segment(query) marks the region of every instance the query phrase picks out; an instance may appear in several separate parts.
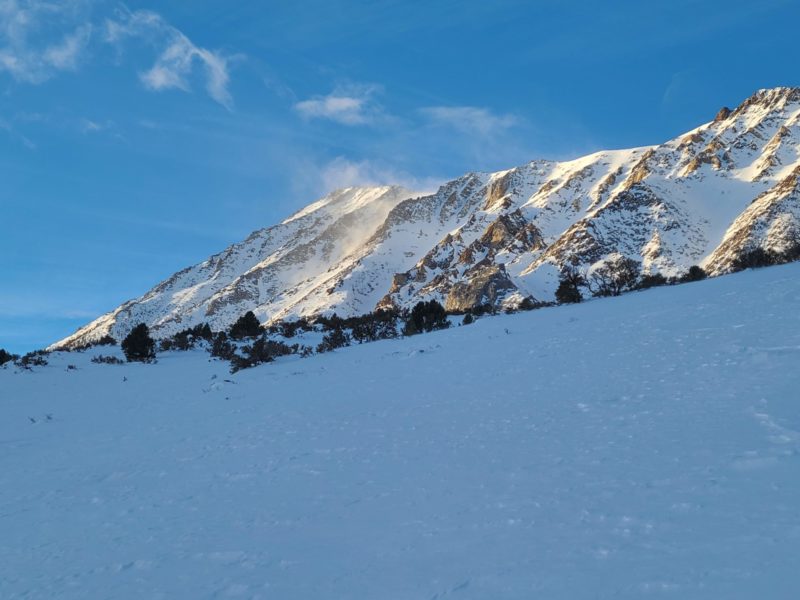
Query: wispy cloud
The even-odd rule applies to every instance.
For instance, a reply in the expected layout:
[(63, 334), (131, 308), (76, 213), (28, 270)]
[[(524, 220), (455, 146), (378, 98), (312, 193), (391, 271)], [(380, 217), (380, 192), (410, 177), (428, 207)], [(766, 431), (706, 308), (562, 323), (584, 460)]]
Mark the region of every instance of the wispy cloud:
[(230, 56), (199, 46), (155, 12), (142, 10), (131, 11), (123, 6), (117, 9), (113, 17), (98, 25), (92, 17), (94, 3), (83, 0), (0, 0), (0, 71), (5, 71), (18, 81), (31, 84), (43, 83), (58, 73), (77, 70), (88, 57), (90, 44), (97, 40), (92, 51), (102, 50), (104, 42), (121, 48), (125, 42), (134, 39), (143, 41), (158, 52), (153, 65), (138, 74), (145, 88), (155, 91), (170, 89), (191, 90), (190, 79), (196, 68), (203, 73), (207, 93), (212, 99), (230, 110), (233, 106), (233, 98), (229, 90), (230, 82), (229, 65), (237, 56)]
[(515, 116), (510, 114), (496, 114), (486, 108), (469, 106), (433, 106), (421, 108), (419, 112), (429, 119), (432, 123), (449, 127), (467, 134), (485, 136), (507, 129), (519, 123), (519, 119)]
[(0, 132), (4, 132), (9, 135), (13, 139), (22, 143), (28, 150), (36, 150), (36, 144), (25, 136), (17, 131), (12, 122), (0, 117)]
[(115, 19), (107, 19), (105, 25), (105, 40), (110, 43), (118, 44), (127, 38), (141, 38), (160, 48), (160, 53), (151, 67), (140, 73), (140, 79), (147, 89), (158, 91), (169, 89), (177, 89), (188, 92), (191, 88), (189, 78), (197, 65), (205, 72), (205, 88), (210, 97), (220, 104), (231, 110), (233, 106), (233, 99), (229, 89), (229, 63), (232, 57), (198, 46), (179, 30), (168, 23), (157, 13), (143, 10), (131, 11), (120, 9)]
[(262, 81), (266, 88), (270, 90), (278, 96), (287, 100), (292, 103), (297, 102), (297, 97), (293, 89), (287, 84), (276, 74), (269, 72), (262, 76)]
[[(40, 83), (50, 78), (57, 72), (75, 70), (84, 55), (94, 29), (90, 23), (74, 24), (75, 2), (68, 0), (58, 3), (35, 0), (0, 0), (0, 70), (9, 73), (15, 80), (27, 83)], [(57, 38), (58, 42), (52, 43), (53, 37)]]
[(80, 120), (80, 128), (83, 133), (89, 133), (101, 131), (106, 127), (102, 124), (85, 118)]
[(76, 28), (72, 33), (65, 35), (63, 39), (59, 44), (48, 47), (44, 53), (44, 59), (46, 63), (59, 70), (74, 70), (78, 67), (78, 63), (82, 53), (88, 45), (93, 28), (91, 24), (86, 24)]
[(45, 318), (91, 318), (97, 316), (98, 311), (77, 307), (69, 307), (43, 299), (39, 296), (30, 294), (23, 295), (4, 294), (0, 296), (0, 318), (8, 318), (38, 316)]
[(309, 119), (317, 118), (331, 120), (347, 126), (364, 125), (373, 123), (383, 115), (383, 109), (375, 99), (375, 95), (382, 89), (374, 84), (350, 84), (346, 86), (339, 86), (326, 96), (316, 96), (310, 99), (297, 102), (294, 106), (295, 110), (304, 118)]
[[(82, 134), (92, 134), (104, 132), (113, 132), (116, 128), (114, 121), (108, 119), (104, 120), (95, 120), (84, 117), (79, 119), (77, 125)], [(115, 137), (119, 137), (118, 133)]]

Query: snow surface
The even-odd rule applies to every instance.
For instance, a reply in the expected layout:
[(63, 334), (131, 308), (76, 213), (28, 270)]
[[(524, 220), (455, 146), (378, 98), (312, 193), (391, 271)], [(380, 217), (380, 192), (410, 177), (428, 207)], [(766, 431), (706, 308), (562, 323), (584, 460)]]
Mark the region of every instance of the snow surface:
[(29, 372), (0, 367), (0, 598), (221, 598), (340, 599), (637, 598), (790, 599), (800, 597), (800, 412), (797, 383), (800, 363), (800, 263), (576, 305), (490, 318), (443, 332), (353, 347), (305, 359), (293, 357), (235, 374), (200, 351), (159, 355), (158, 365), (95, 365), (88, 359), (109, 349), (51, 355), (50, 365)]

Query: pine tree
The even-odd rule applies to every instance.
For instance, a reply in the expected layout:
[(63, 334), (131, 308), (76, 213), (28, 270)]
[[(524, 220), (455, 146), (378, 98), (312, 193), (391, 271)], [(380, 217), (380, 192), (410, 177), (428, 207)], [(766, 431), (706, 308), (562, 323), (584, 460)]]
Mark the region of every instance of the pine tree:
[(779, 262), (774, 252), (765, 249), (759, 246), (751, 249), (743, 253), (734, 260), (732, 265), (733, 271), (739, 271), (747, 269), (764, 267), (773, 265)]
[(318, 353), (328, 352), (340, 347), (349, 346), (351, 340), (350, 335), (344, 332), (342, 328), (337, 328), (323, 336), (322, 342), (318, 345), (317, 350)]
[(8, 352), (4, 349), (0, 349), (0, 366), (8, 362), (16, 360), (18, 356)]
[(559, 304), (574, 303), (580, 303), (583, 299), (579, 288), (586, 283), (585, 279), (574, 266), (568, 266), (562, 271), (559, 281), (559, 285), (555, 293), (556, 300)]
[(685, 282), (693, 282), (702, 280), (706, 278), (706, 273), (700, 266), (694, 265), (689, 268), (688, 272), (681, 278)]
[(417, 334), (421, 332), (413, 318), (409, 317), (405, 322), (402, 331), (402, 335), (408, 337)]
[(660, 273), (654, 273), (652, 274), (647, 274), (643, 275), (637, 284), (635, 288), (642, 290), (666, 285), (670, 282)]
[(195, 327), (194, 332), (196, 336), (207, 341), (212, 341), (213, 337), (213, 333), (208, 323), (204, 323), (200, 325)]
[(130, 362), (152, 362), (155, 358), (155, 343), (149, 334), (149, 329), (146, 324), (140, 323), (132, 329), (128, 336), (123, 341), (121, 346), (126, 358)]
[(257, 337), (263, 332), (263, 328), (252, 311), (248, 311), (233, 324), (230, 330), (230, 337), (237, 340), (248, 338)]
[(419, 301), (413, 308), (405, 324), (403, 335), (408, 336), (423, 332), (428, 332), (449, 327), (449, 322), (447, 318), (447, 314), (443, 306), (437, 300), (431, 300), (427, 302)]
[(230, 360), (235, 354), (235, 347), (229, 342), (225, 332), (218, 332), (213, 338), (211, 349), (211, 356), (226, 360)]
[(556, 300), (559, 304), (576, 303), (580, 303), (583, 299), (580, 291), (576, 285), (567, 281), (560, 281), (558, 288), (556, 289), (555, 296)]

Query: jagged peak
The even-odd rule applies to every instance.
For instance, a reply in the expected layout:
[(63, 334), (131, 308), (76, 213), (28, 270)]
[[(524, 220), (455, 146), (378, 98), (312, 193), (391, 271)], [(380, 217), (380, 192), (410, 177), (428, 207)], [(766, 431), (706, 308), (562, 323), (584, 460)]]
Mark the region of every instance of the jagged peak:
[(800, 86), (775, 86), (777, 87), (766, 88), (762, 88), (756, 91), (753, 95), (755, 97), (782, 96), (791, 96), (800, 93)]
[(770, 110), (779, 110), (785, 107), (787, 104), (800, 102), (800, 87), (777, 87), (773, 88), (762, 88), (746, 99), (731, 113), (731, 117), (737, 116), (753, 108), (760, 108)]
[(772, 88), (763, 88), (758, 90), (739, 104), (734, 110), (726, 106), (720, 108), (711, 122), (692, 131), (700, 131), (711, 125), (725, 123), (755, 109), (771, 111), (781, 110), (790, 104), (800, 103), (800, 87), (779, 86)]

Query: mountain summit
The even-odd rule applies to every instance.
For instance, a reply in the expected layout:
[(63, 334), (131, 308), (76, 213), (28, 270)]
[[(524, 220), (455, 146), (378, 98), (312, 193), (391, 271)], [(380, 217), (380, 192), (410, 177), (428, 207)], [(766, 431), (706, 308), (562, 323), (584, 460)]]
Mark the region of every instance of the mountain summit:
[(618, 254), (636, 260), (644, 273), (678, 277), (697, 264), (713, 275), (727, 273), (741, 256), (757, 248), (780, 253), (800, 243), (800, 88), (761, 89), (735, 109), (722, 108), (714, 120), (659, 146), (599, 152), (566, 162), (540, 160), (497, 173), (470, 173), (445, 184), (433, 195), (421, 195), (396, 186), (342, 189), (329, 194), (277, 225), (263, 229), (197, 265), (182, 270), (137, 299), (127, 302), (54, 346), (79, 346), (109, 334), (120, 339), (139, 321), (149, 325), (155, 336), (165, 336), (206, 321), (215, 329), (224, 329), (250, 309), (265, 323), (334, 311), (343, 316), (365, 313), (380, 307), (405, 308), (421, 300), (438, 299), (450, 310), (464, 310), (480, 303), (511, 307), (526, 299), (552, 301), (560, 272), (567, 264), (587, 269)]

